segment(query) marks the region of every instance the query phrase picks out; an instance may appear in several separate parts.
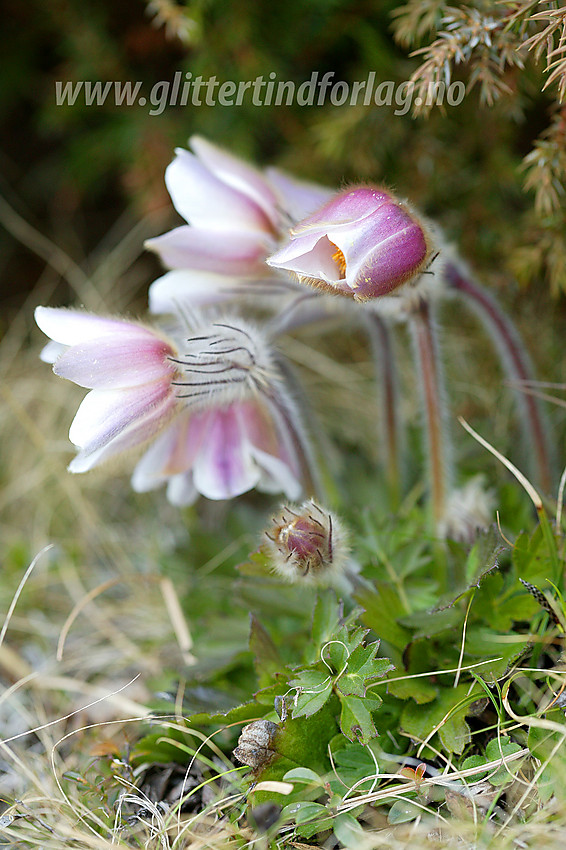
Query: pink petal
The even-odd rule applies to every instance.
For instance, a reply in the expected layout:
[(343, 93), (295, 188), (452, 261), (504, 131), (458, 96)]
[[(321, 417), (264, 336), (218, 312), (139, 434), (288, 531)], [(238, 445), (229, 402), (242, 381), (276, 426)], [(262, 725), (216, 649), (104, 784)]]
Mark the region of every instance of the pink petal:
[(353, 222), (358, 222), (385, 205), (389, 207), (396, 205), (390, 195), (380, 190), (367, 187), (359, 187), (336, 195), (313, 214), (306, 218), (292, 229), (292, 236), (316, 232), (325, 233)]
[(175, 269), (191, 269), (229, 275), (233, 277), (258, 277), (265, 274), (264, 260), (272, 244), (264, 235), (247, 232), (233, 233), (222, 233), (199, 229), (195, 227), (182, 226), (163, 235), (146, 241), (145, 247), (158, 253), (165, 266)]
[(80, 406), (70, 427), (69, 438), (77, 446), (89, 454), (107, 444), (136, 421), (142, 418), (167, 398), (174, 400), (167, 382), (155, 382), (130, 389), (92, 390), (85, 398)]
[(166, 185), (175, 207), (187, 222), (199, 228), (224, 231), (250, 229), (254, 231), (272, 231), (271, 223), (262, 208), (247, 195), (233, 188), (214, 175), (199, 158), (182, 149), (176, 149), (176, 157), (166, 170), (165, 179)]
[(71, 346), (115, 333), (133, 333), (146, 338), (154, 338), (153, 332), (136, 323), (117, 319), (110, 319), (79, 311), (63, 308), (37, 307), (35, 311), (35, 320), (40, 329), (49, 337), (56, 342)]
[(107, 442), (98, 446), (94, 443), (83, 448), (68, 466), (69, 471), (75, 473), (82, 473), (118, 454), (131, 449), (151, 439), (162, 429), (174, 414), (176, 406), (175, 397), (167, 396), (163, 400), (137, 419), (133, 420), (129, 425), (119, 432)]
[(285, 212), (292, 222), (298, 222), (315, 211), (329, 200), (335, 192), (331, 189), (312, 183), (298, 180), (275, 168), (269, 168), (265, 171), (269, 180), (276, 189), (279, 200), (279, 205)]
[(166, 357), (174, 353), (171, 347), (157, 336), (148, 338), (145, 334), (128, 333), (119, 336), (115, 334), (72, 346), (59, 358), (54, 366), (54, 373), (87, 388), (109, 389), (131, 387), (159, 380), (170, 381), (175, 371), (173, 364)]
[[(264, 472), (258, 487), (267, 492), (285, 492), (290, 499), (298, 498), (302, 491), (300, 467), (297, 457), (293, 438), (282, 415), (274, 405), (265, 406), (255, 402), (244, 402), (238, 406), (237, 412), (242, 429), (251, 448), (252, 457)], [(298, 414), (292, 412), (296, 419)]]
[(277, 210), (277, 198), (274, 192), (260, 172), (245, 162), (211, 143), (202, 137), (194, 135), (190, 139), (190, 144), (200, 160), (219, 178), (227, 184), (252, 199), (263, 211), (273, 225), (277, 225), (279, 217)]
[(202, 445), (201, 451), (194, 462), (193, 478), (196, 489), (208, 499), (229, 499), (248, 491), (254, 487), (260, 478), (260, 471), (253, 461), (234, 406), (216, 410), (208, 433)]
[(387, 204), (359, 222), (328, 235), (345, 256), (347, 263), (346, 282), (359, 297), (368, 298), (387, 294), (418, 273), (427, 256), (428, 246), (424, 231), (406, 209), (395, 204)]

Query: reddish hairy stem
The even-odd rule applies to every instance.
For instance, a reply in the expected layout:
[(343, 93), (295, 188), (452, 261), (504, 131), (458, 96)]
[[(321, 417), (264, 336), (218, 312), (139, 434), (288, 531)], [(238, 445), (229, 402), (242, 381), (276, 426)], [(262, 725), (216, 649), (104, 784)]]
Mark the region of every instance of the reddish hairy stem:
[[(465, 298), (478, 315), (492, 339), (508, 376), (514, 383), (531, 381), (533, 377), (533, 370), (523, 342), (513, 324), (500, 307), (495, 298), (469, 276), (463, 268), (449, 261), (444, 270), (445, 280), (450, 288)], [(519, 389), (515, 391), (519, 403), (523, 410), (522, 424), (526, 432), (527, 445), (533, 447), (538, 484), (546, 494), (551, 491), (553, 480), (550, 450), (542, 411), (539, 401), (533, 396)]]
[(398, 374), (394, 355), (392, 334), (388, 326), (377, 313), (371, 312), (367, 318), (367, 323), (374, 360), (379, 377), (380, 407), (381, 420), (380, 427), (382, 461), (385, 468), (390, 496), (395, 507), (399, 502), (402, 480), (401, 465), (401, 445), (402, 428), (399, 415), (398, 394)]
[(426, 449), (429, 470), (433, 519), (437, 528), (445, 517), (447, 490), (449, 444), (444, 425), (444, 418), (442, 379), (438, 355), (438, 349), (430, 303), (421, 299), (418, 306), (411, 315), (410, 323), (414, 341), (415, 355), (420, 374), (420, 384), (426, 423), (427, 444)]

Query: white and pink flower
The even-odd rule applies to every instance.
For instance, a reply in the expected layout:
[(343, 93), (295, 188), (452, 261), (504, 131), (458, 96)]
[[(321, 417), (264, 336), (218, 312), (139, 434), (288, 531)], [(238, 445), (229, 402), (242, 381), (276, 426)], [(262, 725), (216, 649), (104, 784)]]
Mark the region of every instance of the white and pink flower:
[(294, 273), (300, 282), (307, 283), (326, 291), (349, 295), (360, 302), (389, 295), (404, 285), (419, 278), (431, 259), (432, 247), (430, 238), (425, 228), (407, 206), (382, 189), (361, 187), (339, 193), (312, 214), (290, 229), (290, 240), (267, 260), (269, 266)]
[[(169, 272), (154, 282), (150, 288), (150, 308), (153, 313), (172, 313), (181, 301), (189, 299), (194, 306), (218, 302), (242, 293), (242, 287), (251, 287), (250, 293), (258, 293), (261, 282), (273, 277), (264, 260), (273, 252), (291, 224), (316, 209), (331, 196), (330, 190), (294, 179), (275, 169), (269, 170), (265, 175), (248, 164), (200, 137), (194, 136), (190, 141), (193, 152), (177, 148), (176, 157), (166, 170), (165, 180), (175, 208), (188, 223), (146, 242), (146, 247), (158, 254)], [(271, 281), (265, 292), (277, 292)]]
[(177, 326), (167, 336), (138, 323), (117, 319), (106, 319), (78, 311), (38, 307), (35, 321), (52, 341), (44, 350), (42, 358), (52, 363), (55, 373), (91, 390), (81, 404), (70, 429), (70, 438), (79, 450), (68, 470), (81, 473), (124, 451), (151, 443), (134, 470), (132, 482), (135, 491), (146, 491), (167, 483), (169, 500), (178, 505), (190, 504), (200, 494), (212, 499), (229, 499), (255, 487), (270, 492), (284, 492), (291, 499), (301, 494), (304, 477), (309, 475), (309, 451), (296, 409), (288, 396), (272, 349), (257, 328), (239, 320), (207, 322), (195, 332)]

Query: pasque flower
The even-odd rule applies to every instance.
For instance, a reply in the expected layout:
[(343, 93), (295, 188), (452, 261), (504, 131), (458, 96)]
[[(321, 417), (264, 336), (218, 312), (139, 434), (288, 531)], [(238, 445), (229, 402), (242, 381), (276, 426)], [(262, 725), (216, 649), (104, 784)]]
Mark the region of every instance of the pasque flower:
[(43, 358), (52, 362), (55, 373), (89, 389), (72, 423), (69, 436), (80, 451), (68, 467), (73, 472), (83, 472), (124, 451), (152, 442), (135, 469), (131, 483), (136, 491), (146, 491), (167, 483), (169, 500), (176, 504), (189, 504), (200, 494), (212, 499), (228, 499), (255, 487), (271, 492), (285, 492), (290, 499), (301, 494), (303, 477), (308, 473), (308, 449), (296, 408), (289, 398), (274, 353), (261, 332), (249, 323), (230, 319), (206, 321), (198, 329), (176, 326), (166, 335), (132, 321), (103, 318), (77, 311), (39, 307), (36, 311), (36, 323), (53, 341), (44, 349)]
[(330, 196), (330, 190), (296, 180), (272, 168), (265, 175), (248, 164), (200, 137), (194, 135), (190, 141), (193, 152), (177, 148), (175, 160), (166, 169), (165, 181), (175, 208), (188, 223), (146, 242), (146, 247), (157, 253), (170, 270), (150, 287), (150, 310), (155, 313), (169, 313), (181, 301), (189, 297), (194, 305), (212, 303), (234, 295), (235, 288), (244, 284), (257, 283), (266, 278), (265, 258), (274, 250), (290, 224), (319, 206)]
[(289, 241), (266, 261), (271, 267), (292, 271), (299, 280), (324, 290), (344, 294), (361, 301), (388, 295), (421, 275), (431, 258), (432, 246), (428, 233), (416, 216), (407, 206), (383, 189), (367, 187), (346, 190), (336, 195), (319, 209), (291, 228)]
[(339, 579), (344, 569), (349, 565), (349, 548), (346, 531), (340, 519), (311, 500), (299, 506), (284, 506), (279, 513), (272, 518), (272, 527), (264, 533), (265, 539), (265, 549), (268, 553), (273, 570), (287, 581), (309, 584), (318, 583), (332, 583)]

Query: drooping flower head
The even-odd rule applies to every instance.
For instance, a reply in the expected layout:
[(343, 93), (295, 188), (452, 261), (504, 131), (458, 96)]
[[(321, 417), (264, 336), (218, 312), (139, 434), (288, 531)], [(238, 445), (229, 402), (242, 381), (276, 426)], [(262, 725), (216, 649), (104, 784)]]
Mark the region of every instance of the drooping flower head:
[(327, 291), (350, 296), (361, 302), (388, 295), (421, 275), (432, 257), (432, 243), (426, 229), (411, 210), (387, 191), (377, 188), (361, 187), (344, 191), (336, 195), (319, 209), (291, 228), (289, 241), (266, 261), (273, 267), (293, 272), (300, 281)]
[(349, 548), (346, 532), (343, 525), (335, 515), (325, 510), (313, 501), (309, 500), (296, 507), (285, 506), (272, 520), (272, 527), (265, 532), (265, 548), (270, 557), (272, 569), (287, 581), (311, 584), (335, 582), (349, 562)]
[(250, 323), (230, 318), (206, 321), (191, 331), (179, 323), (165, 335), (135, 322), (102, 318), (73, 310), (38, 308), (35, 315), (38, 325), (53, 340), (44, 351), (44, 358), (54, 363), (55, 373), (91, 390), (82, 403), (70, 428), (70, 438), (80, 451), (68, 467), (72, 472), (83, 472), (128, 449), (153, 441), (135, 468), (132, 483), (136, 491), (146, 491), (167, 483), (169, 500), (176, 504), (189, 504), (200, 494), (212, 499), (229, 499), (254, 487), (273, 492), (285, 491), (289, 498), (298, 498), (309, 464), (308, 451), (298, 412), (290, 399), (273, 350), (260, 330)]

